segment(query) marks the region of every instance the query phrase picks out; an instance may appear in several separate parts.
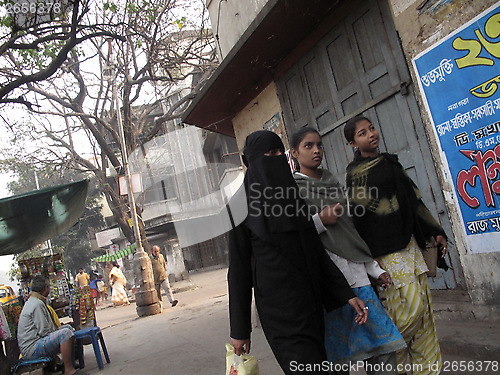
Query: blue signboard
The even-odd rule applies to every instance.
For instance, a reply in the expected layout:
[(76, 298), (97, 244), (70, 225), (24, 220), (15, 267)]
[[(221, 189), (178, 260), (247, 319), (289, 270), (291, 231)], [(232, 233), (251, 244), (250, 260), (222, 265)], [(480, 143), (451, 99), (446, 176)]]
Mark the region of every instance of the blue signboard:
[(474, 252), (500, 251), (500, 208), (500, 3), (497, 4), (463, 26), (416, 57), (413, 61), (421, 90), (452, 179), (461, 213), (468, 244), (469, 251)]

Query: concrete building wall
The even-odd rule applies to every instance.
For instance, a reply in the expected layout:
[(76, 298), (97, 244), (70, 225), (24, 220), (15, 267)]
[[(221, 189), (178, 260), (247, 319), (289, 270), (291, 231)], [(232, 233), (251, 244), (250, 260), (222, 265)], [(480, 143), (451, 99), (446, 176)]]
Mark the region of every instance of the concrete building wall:
[(188, 278), (187, 273), (184, 262), (183, 252), (178, 240), (176, 239), (172, 239), (167, 242), (166, 250), (167, 272), (170, 282), (177, 281)]
[[(425, 4), (420, 0), (389, 0), (391, 7), (396, 28), (400, 37), (403, 50), (412, 74), (413, 82), (417, 82), (412, 66), (411, 61), (414, 57), (466, 23), (497, 2), (497, 0), (483, 0), (479, 1), (471, 0), (430, 1)], [(418, 86), (414, 84), (423, 120), (426, 127), (426, 131), (447, 204), (452, 223), (454, 235), (468, 290), (473, 300), (477, 303), (485, 303), (500, 304), (500, 273), (500, 252), (493, 253), (471, 254), (467, 251), (463, 224), (454, 197), (454, 192), (452, 181), (446, 180), (443, 173), (444, 167), (431, 123), (422, 101), (422, 97), (418, 90)], [(417, 8), (423, 4), (422, 9)]]
[(246, 137), (251, 133), (258, 130), (263, 130), (265, 123), (278, 113), (280, 117), (281, 121), (277, 128), (272, 130), (281, 135), (286, 148), (288, 148), (288, 142), (284, 126), (281, 107), (276, 89), (275, 83), (271, 83), (237, 115), (232, 120), (239, 152), (242, 152)]
[[(217, 49), (218, 55), (221, 61), (225, 57), (240, 38), (260, 11), (269, 0), (247, 0), (243, 1), (239, 0), (207, 0), (207, 5), (214, 35), (219, 34), (219, 42), (217, 43)], [(218, 20), (219, 14), (219, 6), (220, 8), (220, 20)]]

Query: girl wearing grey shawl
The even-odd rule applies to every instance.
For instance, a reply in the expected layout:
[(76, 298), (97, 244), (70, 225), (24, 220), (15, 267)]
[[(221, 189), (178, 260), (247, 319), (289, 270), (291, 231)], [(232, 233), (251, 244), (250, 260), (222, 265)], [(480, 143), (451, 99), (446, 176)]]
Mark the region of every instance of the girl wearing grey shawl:
[(365, 360), (365, 369), (368, 374), (397, 374), (395, 351), (407, 347), (399, 332), (381, 305), (370, 283), (367, 274), (378, 280), (384, 286), (391, 282), (389, 276), (372, 257), (369, 248), (359, 235), (347, 210), (347, 202), (342, 188), (334, 176), (327, 170), (319, 168), (323, 157), (323, 146), (318, 132), (311, 128), (303, 128), (292, 136), (291, 145), (292, 156), (299, 162), (300, 172), (294, 172), (294, 177), (299, 187), (299, 194), (306, 202), (323, 244), (332, 260), (342, 272), (356, 295), (364, 301), (370, 313), (367, 324), (362, 326), (354, 324), (355, 311), (348, 305), (325, 314), (325, 345), (329, 361), (339, 366), (346, 366), (351, 362)]

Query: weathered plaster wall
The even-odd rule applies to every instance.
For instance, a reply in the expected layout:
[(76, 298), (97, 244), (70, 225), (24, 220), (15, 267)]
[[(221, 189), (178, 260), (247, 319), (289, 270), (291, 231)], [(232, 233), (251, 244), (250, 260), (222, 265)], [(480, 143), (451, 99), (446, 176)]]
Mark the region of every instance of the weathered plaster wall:
[(437, 2), (435, 1), (428, 1), (428, 5), (419, 10), (417, 8), (425, 2), (422, 0), (389, 0), (394, 16), (394, 20), (396, 28), (400, 36), (404, 52), (409, 62), (418, 54), (455, 30), (497, 2), (499, 0), (453, 0), (438, 6), (434, 9), (429, 5)]
[(178, 240), (171, 240), (166, 243), (166, 250), (167, 274), (170, 282), (186, 279), (187, 272), (185, 267), (184, 260), (183, 252)]
[(281, 119), (281, 123), (275, 131), (277, 133), (281, 135), (286, 148), (288, 148), (288, 141), (286, 135), (282, 116), (282, 112), (275, 84), (271, 83), (236, 116), (232, 120), (239, 151), (242, 152), (246, 137), (251, 133), (258, 130), (263, 130), (263, 125), (277, 113), (279, 113)]
[[(261, 10), (269, 0), (208, 0), (206, 5), (208, 9), (214, 35), (218, 32), (219, 38), (219, 43), (216, 43), (219, 57), (221, 61), (226, 56)], [(220, 20), (218, 23), (219, 8), (220, 6)]]
[[(441, 2), (432, 0), (425, 2), (421, 0), (389, 0), (393, 13), (395, 25), (400, 37), (403, 50), (405, 54), (414, 82), (416, 81), (411, 62), (414, 57), (470, 20), (497, 2), (499, 0), (452, 0), (439, 5), (435, 9), (431, 8)], [(483, 303), (500, 304), (500, 252), (493, 253), (471, 254), (465, 244), (465, 234), (454, 195), (452, 182), (446, 179), (443, 173), (443, 162), (431, 124), (416, 84), (414, 86), (426, 129), (429, 142), (440, 179), (450, 215), (457, 249), (459, 253), (468, 290), (473, 300), (477, 303)], [(416, 9), (422, 5), (422, 9)]]

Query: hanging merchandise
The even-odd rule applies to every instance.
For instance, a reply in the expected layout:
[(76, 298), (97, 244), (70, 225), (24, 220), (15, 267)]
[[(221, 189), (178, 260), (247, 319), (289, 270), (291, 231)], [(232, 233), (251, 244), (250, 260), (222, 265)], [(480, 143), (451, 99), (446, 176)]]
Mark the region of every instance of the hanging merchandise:
[(12, 337), (7, 319), (4, 312), (3, 308), (1, 309), (0, 310), (0, 340), (5, 340)]
[(19, 260), (19, 270), (21, 290), (20, 297), (26, 301), (31, 290), (31, 281), (34, 276), (39, 275), (47, 277), (50, 283), (50, 293), (47, 300), (49, 305), (54, 309), (59, 317), (67, 316), (70, 299), (70, 290), (62, 259), (62, 255), (56, 253), (55, 255)]
[(2, 307), (7, 323), (11, 336), (12, 337), (17, 337), (17, 328), (19, 320), (20, 315), (22, 310), (22, 306), (20, 302), (16, 302), (10, 304), (6, 306), (2, 306)]
[(95, 318), (95, 308), (93, 298), (91, 297), (91, 293), (90, 286), (87, 286), (76, 288), (71, 291), (70, 316), (78, 327), (82, 327), (86, 325), (93, 325)]

